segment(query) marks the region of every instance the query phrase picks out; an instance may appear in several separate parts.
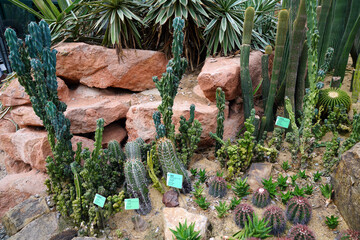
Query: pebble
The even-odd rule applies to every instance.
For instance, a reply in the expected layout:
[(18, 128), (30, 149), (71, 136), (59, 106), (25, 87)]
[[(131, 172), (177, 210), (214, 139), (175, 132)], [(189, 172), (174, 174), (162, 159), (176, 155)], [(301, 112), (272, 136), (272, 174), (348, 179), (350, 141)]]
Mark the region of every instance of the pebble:
[(315, 166), (318, 166), (320, 164), (316, 163), (315, 162)]
[(39, 198), (40, 197), (39, 194), (35, 194), (35, 198)]
[(211, 211), (212, 210), (215, 210), (215, 206), (210, 206)]

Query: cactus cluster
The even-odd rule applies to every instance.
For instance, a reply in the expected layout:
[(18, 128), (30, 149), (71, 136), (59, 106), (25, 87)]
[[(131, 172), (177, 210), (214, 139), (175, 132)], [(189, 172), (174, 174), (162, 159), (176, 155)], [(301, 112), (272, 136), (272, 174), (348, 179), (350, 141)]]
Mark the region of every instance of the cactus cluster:
[(254, 210), (253, 209), (250, 205), (246, 204), (240, 204), (235, 208), (234, 215), (235, 222), (239, 227), (243, 228), (244, 227), (246, 222), (248, 222), (248, 218), (252, 219), (253, 217)]
[(223, 177), (217, 176), (216, 176), (212, 178), (209, 183), (209, 194), (212, 196), (221, 198), (225, 196), (227, 192), (227, 184)]
[(146, 171), (144, 166), (141, 160), (141, 150), (139, 144), (135, 141), (131, 142), (128, 142), (125, 146), (127, 159), (125, 165), (124, 170), (128, 193), (130, 193), (131, 197), (135, 198), (139, 198), (140, 208), (136, 211), (140, 214), (144, 215), (148, 214), (151, 210), (151, 202), (149, 197), (148, 182), (146, 175)]
[(289, 237), (294, 240), (315, 240), (315, 236), (313, 232), (305, 225), (297, 224), (298, 225), (294, 225), (290, 230), (288, 236)]
[(294, 197), (288, 201), (287, 205), (286, 214), (288, 220), (294, 224), (306, 224), (310, 221), (312, 213), (312, 208), (310, 204), (306, 198), (296, 196)]
[(254, 193), (252, 199), (252, 203), (256, 206), (260, 208), (266, 207), (270, 202), (271, 201), (269, 191), (263, 188), (258, 188)]
[(285, 215), (283, 210), (276, 206), (271, 206), (265, 210), (264, 215), (264, 220), (269, 222), (268, 223), (267, 226), (270, 227), (271, 227), (271, 234), (278, 236), (281, 234), (285, 231), (286, 223)]

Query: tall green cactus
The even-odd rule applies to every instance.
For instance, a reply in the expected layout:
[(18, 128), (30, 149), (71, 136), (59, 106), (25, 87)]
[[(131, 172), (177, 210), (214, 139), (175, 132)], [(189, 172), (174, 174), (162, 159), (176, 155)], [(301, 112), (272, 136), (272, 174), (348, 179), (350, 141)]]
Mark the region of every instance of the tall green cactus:
[(173, 113), (172, 109), (174, 102), (175, 97), (177, 93), (180, 81), (185, 71), (187, 66), (187, 62), (185, 58), (181, 58), (181, 54), (183, 53), (183, 45), (184, 35), (182, 31), (184, 27), (184, 20), (178, 17), (174, 19), (173, 24), (174, 30), (172, 47), (173, 59), (170, 60), (167, 65), (166, 72), (162, 74), (160, 81), (157, 76), (153, 76), (153, 80), (157, 89), (159, 90), (162, 101), (158, 108), (162, 116), (163, 120), (166, 130), (166, 136), (174, 141), (175, 138), (175, 128), (172, 122), (172, 117)]
[(319, 66), (323, 65), (325, 55), (330, 43), (330, 36), (332, 31), (333, 13), (335, 5), (335, 0), (327, 0), (322, 3), (321, 8), (320, 16), (318, 22), (319, 39), (318, 48), (318, 58)]
[[(224, 129), (224, 123), (225, 117), (224, 113), (225, 107), (225, 93), (221, 88), (217, 88), (216, 93), (216, 103), (218, 110), (217, 120), (217, 124), (216, 135), (221, 139), (223, 139)], [(215, 154), (221, 147), (221, 145), (217, 140), (215, 148)]]
[(296, 98), (295, 105), (295, 112), (296, 116), (299, 116), (303, 109), (303, 100), (305, 93), (306, 82), (307, 66), (308, 50), (307, 41), (305, 41), (303, 47), (300, 57), (297, 76), (296, 85), (295, 100)]
[(183, 176), (183, 180), (182, 191), (184, 193), (189, 193), (191, 190), (191, 181), (185, 168), (181, 161), (178, 158), (176, 154), (175, 147), (171, 140), (167, 138), (163, 137), (158, 140), (156, 144), (157, 152), (158, 157), (163, 171), (164, 177), (167, 178), (167, 173), (173, 173), (178, 174)]
[(252, 83), (249, 70), (249, 57), (250, 51), (251, 35), (253, 26), (253, 22), (255, 11), (253, 7), (248, 7), (245, 12), (244, 28), (243, 35), (243, 43), (240, 49), (241, 50), (240, 65), (241, 86), (244, 105), (244, 111), (245, 119), (249, 118), (251, 110), (254, 106), (252, 89)]
[[(298, 68), (299, 64), (299, 60), (305, 37), (306, 11), (305, 0), (301, 0), (300, 5), (298, 9), (298, 13), (293, 26), (293, 31), (290, 37), (291, 41), (290, 46), (289, 59), (286, 73), (285, 78), (286, 80), (285, 97), (288, 96), (294, 109), (295, 107), (295, 94), (297, 75)], [(292, 110), (295, 112), (295, 109)]]
[(358, 57), (355, 70), (354, 77), (352, 85), (352, 102), (355, 103), (358, 101), (360, 90), (360, 57)]
[(137, 211), (137, 213), (144, 215), (148, 214), (152, 210), (151, 204), (150, 197), (149, 199), (148, 181), (146, 177), (146, 171), (144, 166), (141, 160), (141, 152), (140, 147), (138, 143), (134, 141), (135, 142), (130, 142), (126, 144), (126, 150), (127, 160), (124, 167), (125, 177), (127, 185), (127, 189), (130, 194), (132, 198), (139, 198), (140, 207)]
[(266, 106), (266, 102), (268, 97), (270, 85), (269, 74), (269, 55), (273, 54), (272, 53), (272, 48), (269, 44), (265, 49), (265, 54), (261, 57), (262, 67), (262, 94), (263, 108), (265, 109)]
[(273, 109), (275, 97), (279, 76), (281, 66), (282, 62), (282, 59), (286, 37), (287, 30), (288, 26), (288, 22), (289, 14), (287, 10), (280, 10), (279, 17), (277, 29), (277, 33), (275, 45), (275, 50), (274, 63), (272, 72), (272, 76), (270, 84), (270, 88), (266, 106), (265, 110), (266, 122), (266, 130), (271, 131), (273, 128), (273, 122), (274, 118), (273, 113), (274, 109)]
[(125, 154), (121, 148), (120, 143), (115, 140), (108, 142), (108, 148), (109, 154), (110, 156), (115, 158), (119, 160), (119, 162), (120, 162), (124, 163), (126, 158)]

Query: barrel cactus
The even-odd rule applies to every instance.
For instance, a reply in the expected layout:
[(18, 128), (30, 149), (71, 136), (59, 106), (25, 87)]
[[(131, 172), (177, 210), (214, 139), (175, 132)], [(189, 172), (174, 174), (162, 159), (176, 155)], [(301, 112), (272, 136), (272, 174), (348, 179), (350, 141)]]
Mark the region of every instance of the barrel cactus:
[(191, 181), (185, 168), (182, 162), (177, 158), (175, 147), (171, 140), (165, 137), (161, 137), (157, 142), (157, 143), (156, 147), (158, 156), (163, 172), (165, 178), (167, 178), (167, 174), (169, 173), (173, 173), (178, 174), (183, 176), (183, 180), (182, 191), (184, 193), (189, 193), (191, 190)]
[(265, 210), (264, 215), (264, 220), (267, 221), (268, 221), (268, 227), (271, 227), (271, 234), (278, 236), (285, 231), (286, 223), (285, 215), (283, 210), (276, 206), (271, 206)]
[(216, 176), (212, 178), (209, 183), (209, 194), (215, 197), (217, 197), (221, 198), (225, 196), (227, 192), (227, 186), (226, 182), (223, 177), (218, 176)]
[(336, 240), (359, 240), (360, 238), (360, 231), (357, 231), (348, 229), (344, 232), (343, 232), (337, 236)]
[(296, 196), (294, 197), (288, 201), (287, 205), (286, 214), (288, 220), (294, 224), (306, 224), (310, 221), (312, 212), (312, 209), (310, 204), (306, 198)]
[(235, 222), (238, 226), (242, 228), (244, 227), (246, 222), (248, 221), (248, 216), (251, 220), (252, 219), (254, 211), (252, 207), (250, 205), (246, 204), (239, 204), (236, 208), (234, 213), (235, 217)]
[(267, 190), (263, 188), (258, 188), (254, 193), (253, 195), (252, 202), (254, 205), (260, 208), (266, 207), (270, 202), (270, 196), (268, 190)]
[(305, 225), (297, 224), (292, 227), (289, 232), (288, 237), (294, 240), (315, 240), (315, 236), (313, 232)]
[(340, 89), (332, 88), (329, 88), (321, 90), (319, 92), (318, 107), (323, 106), (324, 110), (325, 111), (329, 111), (328, 110), (333, 108), (336, 106), (341, 106), (341, 105), (349, 111), (351, 106), (351, 99), (349, 95), (344, 91)]

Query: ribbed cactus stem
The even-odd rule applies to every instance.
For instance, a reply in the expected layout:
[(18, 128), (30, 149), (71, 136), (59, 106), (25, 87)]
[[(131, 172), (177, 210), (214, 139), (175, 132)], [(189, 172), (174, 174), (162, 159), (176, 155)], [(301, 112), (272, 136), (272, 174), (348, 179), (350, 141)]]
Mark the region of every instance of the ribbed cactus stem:
[(254, 21), (255, 9), (252, 7), (248, 7), (245, 11), (245, 16), (243, 30), (243, 37), (242, 44), (245, 45), (250, 45), (251, 41), (252, 29), (253, 29)]
[(263, 107), (265, 110), (267, 98), (269, 93), (270, 82), (269, 77), (269, 55), (273, 54), (272, 53), (272, 47), (269, 45), (265, 47), (265, 54), (261, 57), (262, 69), (262, 79), (263, 77), (262, 86), (262, 95)]
[(354, 77), (352, 85), (352, 102), (355, 103), (356, 103), (359, 97), (360, 89), (360, 57), (358, 57), (355, 70)]
[[(221, 139), (223, 139), (224, 127), (224, 123), (223, 125), (225, 118), (224, 112), (225, 108), (225, 93), (221, 88), (217, 88), (216, 93), (216, 104), (218, 109), (217, 120), (217, 124), (216, 135)], [(220, 142), (216, 141), (215, 150), (215, 154), (221, 147), (222, 146)]]
[(119, 142), (118, 142), (115, 140), (108, 142), (108, 146), (109, 154), (116, 159), (120, 159), (118, 160), (124, 162), (126, 157), (125, 154), (121, 148)]
[(266, 129), (269, 131), (273, 130), (273, 119), (274, 121), (273, 113), (274, 109), (273, 109), (275, 97), (279, 76), (281, 66), (282, 62), (282, 57), (284, 52), (284, 48), (285, 44), (288, 25), (289, 14), (287, 10), (281, 10), (279, 14), (279, 18), (278, 22), (276, 40), (274, 61), (271, 80), (270, 84), (270, 88), (265, 111), (266, 121), (267, 121), (266, 125)]
[(222, 177), (216, 176), (212, 178), (209, 183), (209, 194), (212, 196), (222, 198), (226, 195), (227, 191), (227, 186), (226, 182)]
[(332, 28), (332, 22), (333, 18), (332, 14), (335, 0), (326, 0), (328, 1), (323, 1), (323, 3), (321, 6), (320, 18), (318, 20), (318, 29), (319, 33), (318, 52), (319, 54), (318, 58), (318, 62), (319, 66), (323, 65), (325, 54), (329, 46), (330, 36)]
[(178, 174), (183, 176), (183, 180), (182, 191), (185, 193), (189, 193), (191, 190), (191, 181), (182, 162), (179, 160), (176, 154), (175, 147), (171, 140), (164, 137), (165, 138), (160, 138), (157, 142), (157, 152), (158, 156), (163, 172), (165, 178), (167, 178), (167, 173), (173, 173)]
[(141, 159), (141, 149), (139, 143), (135, 141), (131, 142), (126, 143), (125, 148), (125, 154), (128, 160), (129, 159)]
[(295, 113), (297, 117), (301, 111), (302, 113), (303, 100), (305, 93), (306, 80), (307, 64), (308, 48), (307, 43), (305, 40), (299, 62), (297, 78), (296, 82), (296, 86), (295, 99), (296, 99), (295, 104)]

